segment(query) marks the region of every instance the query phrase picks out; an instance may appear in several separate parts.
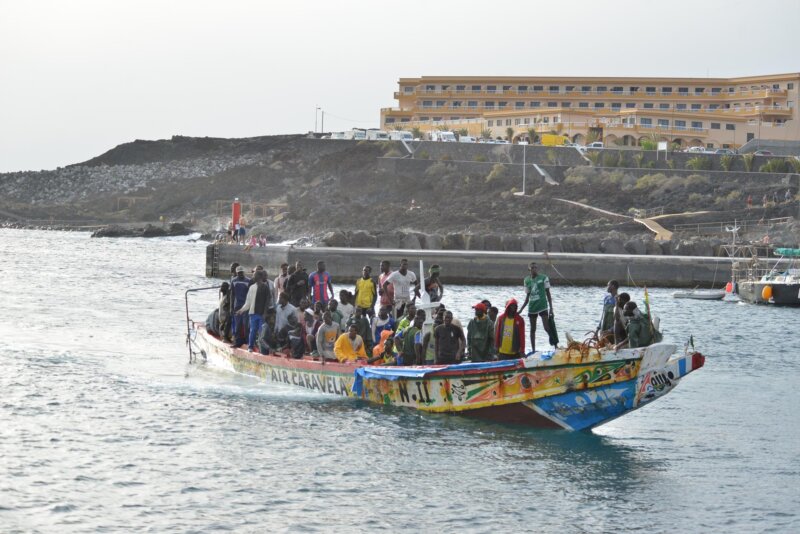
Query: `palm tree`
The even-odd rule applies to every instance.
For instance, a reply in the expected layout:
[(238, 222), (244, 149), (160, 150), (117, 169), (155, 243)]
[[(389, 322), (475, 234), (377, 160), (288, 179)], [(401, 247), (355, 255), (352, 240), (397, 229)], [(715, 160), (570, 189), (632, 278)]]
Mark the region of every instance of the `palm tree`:
[(419, 127), (415, 127), (410, 130), (414, 139), (422, 139), (423, 135), (423, 133)]
[(483, 129), (480, 133), (481, 138), (486, 139), (491, 139), (492, 134), (491, 130), (487, 129)]
[(506, 132), (507, 138), (509, 142), (513, 142), (514, 134), (515, 132), (513, 128), (512, 127), (508, 127), (506, 130)]
[(532, 127), (533, 128), (528, 128), (527, 131), (529, 138), (529, 142), (532, 144), (538, 141), (538, 136), (536, 132), (536, 129)]

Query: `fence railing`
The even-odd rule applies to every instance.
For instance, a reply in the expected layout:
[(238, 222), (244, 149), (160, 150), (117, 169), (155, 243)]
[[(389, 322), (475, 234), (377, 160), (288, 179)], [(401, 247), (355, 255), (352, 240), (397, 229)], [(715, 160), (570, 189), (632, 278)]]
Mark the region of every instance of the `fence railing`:
[(672, 231), (678, 233), (693, 233), (699, 235), (721, 234), (730, 232), (729, 228), (738, 227), (740, 233), (758, 229), (771, 228), (776, 225), (789, 223), (794, 219), (791, 217), (782, 217), (780, 218), (717, 222), (677, 224), (672, 227)]

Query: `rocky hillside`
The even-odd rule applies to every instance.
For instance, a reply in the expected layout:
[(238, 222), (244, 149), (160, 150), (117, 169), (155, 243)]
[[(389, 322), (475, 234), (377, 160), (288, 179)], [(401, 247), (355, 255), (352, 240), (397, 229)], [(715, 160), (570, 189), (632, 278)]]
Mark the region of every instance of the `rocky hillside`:
[[(112, 222), (154, 221), (160, 219), (192, 221), (202, 230), (213, 232), (224, 219), (216, 215), (217, 202), (239, 198), (245, 202), (279, 204), (264, 217), (250, 217), (255, 231), (267, 233), (273, 240), (305, 236), (331, 245), (380, 246), (407, 241), (406, 246), (486, 249), (658, 253), (709, 253), (717, 241), (680, 236), (671, 243), (654, 243), (651, 234), (629, 216), (634, 210), (661, 207), (666, 213), (705, 212), (681, 217), (679, 221), (726, 220), (799, 216), (796, 198), (786, 204), (782, 198), (787, 187), (797, 196), (798, 175), (733, 172), (691, 172), (684, 169), (597, 168), (573, 149), (495, 145), (460, 145), (420, 143), (412, 159), (400, 143), (310, 139), (304, 136), (273, 136), (247, 139), (177, 138), (158, 141), (140, 141), (124, 144), (86, 162), (50, 171), (0, 174), (0, 213), (31, 219), (91, 219)], [(798, 226), (784, 225), (773, 234), (790, 245), (800, 241)], [(616, 213), (611, 215), (565, 203), (565, 198)], [(779, 192), (781, 202), (762, 207), (761, 196)], [(523, 159), (527, 195), (521, 196)], [(746, 196), (751, 195), (757, 208), (746, 209)]]

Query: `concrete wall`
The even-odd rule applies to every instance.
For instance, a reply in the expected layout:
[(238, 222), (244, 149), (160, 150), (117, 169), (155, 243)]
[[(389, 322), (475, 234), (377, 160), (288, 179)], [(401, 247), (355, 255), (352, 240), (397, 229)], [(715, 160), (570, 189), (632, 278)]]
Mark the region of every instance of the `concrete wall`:
[(281, 262), (293, 263), (300, 259), (311, 273), (318, 260), (324, 260), (336, 283), (351, 282), (358, 277), (364, 265), (371, 265), (376, 274), (381, 260), (389, 260), (396, 269), (401, 258), (407, 258), (416, 273), (419, 268), (419, 259), (423, 260), (426, 267), (437, 262), (442, 268), (442, 278), (446, 283), (467, 284), (520, 284), (527, 272), (527, 263), (535, 260), (554, 284), (603, 285), (610, 279), (616, 279), (625, 284), (676, 287), (692, 287), (711, 284), (714, 280), (718, 286), (730, 278), (730, 260), (725, 258), (674, 256), (638, 256), (632, 255), (463, 251), (431, 251), (425, 250), (326, 248), (309, 247), (297, 248), (276, 245), (244, 251), (242, 247), (231, 245), (209, 245), (206, 276), (211, 275), (210, 263), (213, 258), (213, 247), (219, 247), (219, 277), (226, 279), (230, 263), (237, 262), (245, 266), (248, 271), (257, 265), (263, 265), (271, 276), (277, 276)]

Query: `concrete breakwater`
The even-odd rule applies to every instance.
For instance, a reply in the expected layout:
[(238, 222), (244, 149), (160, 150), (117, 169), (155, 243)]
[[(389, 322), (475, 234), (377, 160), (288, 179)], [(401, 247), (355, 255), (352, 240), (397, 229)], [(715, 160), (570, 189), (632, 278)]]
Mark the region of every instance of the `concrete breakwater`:
[(527, 263), (535, 260), (554, 284), (597, 285), (605, 284), (609, 279), (617, 279), (625, 285), (641, 285), (674, 287), (721, 286), (731, 277), (731, 262), (729, 258), (714, 257), (666, 256), (646, 256), (619, 254), (599, 254), (441, 250), (367, 249), (328, 247), (297, 247), (274, 245), (245, 251), (241, 246), (212, 244), (207, 247), (206, 275), (210, 277), (228, 278), (230, 263), (237, 262), (249, 270), (258, 265), (264, 266), (272, 277), (277, 275), (281, 264), (301, 261), (311, 273), (317, 261), (324, 260), (336, 283), (351, 282), (358, 277), (364, 265), (371, 265), (376, 274), (381, 260), (389, 260), (395, 268), (402, 258), (407, 258), (416, 273), (419, 260), (423, 260), (426, 267), (438, 262), (442, 269), (442, 279), (447, 283), (488, 285), (503, 284), (520, 284), (527, 271)]

